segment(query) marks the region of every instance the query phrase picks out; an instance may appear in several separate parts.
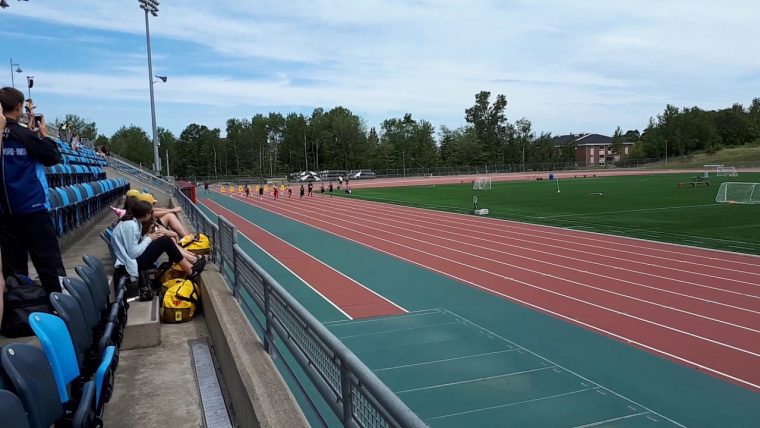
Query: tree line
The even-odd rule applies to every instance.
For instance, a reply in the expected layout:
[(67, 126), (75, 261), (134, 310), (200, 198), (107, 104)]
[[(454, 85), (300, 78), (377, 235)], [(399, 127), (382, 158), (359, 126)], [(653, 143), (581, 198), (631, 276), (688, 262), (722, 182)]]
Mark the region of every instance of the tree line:
[[(487, 90), (475, 95), (475, 103), (464, 111), (465, 125), (455, 129), (442, 126), (437, 129), (431, 122), (408, 115), (384, 120), (378, 128), (368, 127), (363, 119), (345, 107), (328, 109), (316, 108), (310, 115), (272, 112), (267, 115), (257, 114), (250, 118), (232, 118), (226, 122), (226, 137), (222, 138), (220, 129), (194, 123), (189, 125), (177, 136), (162, 127), (157, 130), (163, 164), (162, 171), (166, 175), (166, 154), (170, 161), (170, 174), (182, 177), (224, 175), (278, 175), (301, 171), (373, 169), (379, 171), (407, 168), (459, 167), (464, 166), (575, 162), (575, 147), (571, 144), (556, 148), (549, 133), (537, 133), (528, 119), (522, 118), (510, 123), (506, 116), (507, 100), (505, 95), (492, 96)], [(747, 109), (737, 103), (729, 109), (708, 111), (695, 107), (680, 109), (668, 104), (663, 113), (651, 118), (645, 131), (631, 130), (624, 133), (618, 127), (613, 136), (613, 151), (625, 141), (635, 141), (632, 158), (655, 158), (664, 156), (666, 145), (669, 156), (685, 155), (698, 150), (715, 151), (723, 147), (755, 143), (760, 139), (760, 98), (755, 98)], [(150, 167), (153, 157), (151, 138), (142, 128), (132, 125), (120, 128), (109, 138), (100, 134), (94, 143), (108, 145), (110, 150), (134, 162)], [(76, 116), (68, 115), (69, 123), (77, 123)], [(88, 128), (87, 136), (93, 136), (94, 130)]]

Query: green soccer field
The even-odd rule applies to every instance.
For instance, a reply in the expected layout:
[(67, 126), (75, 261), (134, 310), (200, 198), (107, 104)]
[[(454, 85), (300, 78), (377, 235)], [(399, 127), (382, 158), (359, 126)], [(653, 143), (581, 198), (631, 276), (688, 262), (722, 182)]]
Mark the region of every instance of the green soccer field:
[(473, 196), (478, 196), (478, 208), (489, 208), (491, 217), (515, 220), (697, 246), (747, 253), (760, 254), (760, 205), (719, 204), (714, 201), (721, 182), (728, 181), (760, 182), (760, 173), (742, 174), (738, 177), (710, 177), (710, 187), (676, 187), (679, 182), (690, 182), (695, 174), (680, 174), (562, 179), (559, 183), (561, 192), (557, 193), (557, 183), (553, 181), (494, 182), (492, 190), (475, 191), (470, 183), (448, 185), (361, 189), (355, 189), (352, 197), (462, 213), (469, 213), (473, 208)]

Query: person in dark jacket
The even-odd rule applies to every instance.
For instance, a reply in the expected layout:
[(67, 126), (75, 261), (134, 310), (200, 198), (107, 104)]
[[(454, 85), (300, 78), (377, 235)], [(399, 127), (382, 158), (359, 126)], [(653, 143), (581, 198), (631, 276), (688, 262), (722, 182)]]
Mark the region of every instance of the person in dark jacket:
[(30, 256), (42, 284), (48, 292), (61, 291), (59, 277), (66, 276), (56, 233), (50, 213), (49, 191), (43, 167), (55, 166), (61, 159), (61, 154), (55, 142), (48, 138), (43, 116), (36, 125), (39, 132), (34, 132), (17, 123), (21, 117), (24, 100), (23, 93), (13, 88), (0, 88), (0, 103), (7, 122), (3, 134), (0, 161), (0, 245), (3, 249), (2, 256), (2, 274), (6, 277), (14, 273), (28, 275), (28, 260)]

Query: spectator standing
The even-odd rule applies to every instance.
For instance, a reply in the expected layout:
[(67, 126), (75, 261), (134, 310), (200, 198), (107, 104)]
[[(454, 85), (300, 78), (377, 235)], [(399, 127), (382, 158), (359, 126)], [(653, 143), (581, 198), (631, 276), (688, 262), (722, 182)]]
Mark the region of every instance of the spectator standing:
[(39, 129), (39, 134), (23, 127), (18, 122), (22, 114), (24, 99), (23, 93), (13, 88), (0, 88), (0, 99), (6, 124), (3, 134), (0, 169), (0, 247), (5, 248), (2, 257), (3, 277), (14, 273), (28, 275), (28, 260), (30, 256), (43, 286), (48, 292), (61, 291), (60, 278), (66, 275), (62, 260), (56, 232), (50, 215), (49, 191), (43, 168), (57, 164), (62, 158), (55, 141), (48, 139), (44, 116), (36, 125)]

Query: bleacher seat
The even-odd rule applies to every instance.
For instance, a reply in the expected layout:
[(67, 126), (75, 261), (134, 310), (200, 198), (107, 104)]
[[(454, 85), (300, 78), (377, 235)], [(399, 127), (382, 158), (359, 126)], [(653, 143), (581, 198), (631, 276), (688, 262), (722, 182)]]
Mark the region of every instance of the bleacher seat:
[[(79, 396), (72, 397), (69, 391), (80, 391), (80, 385), (94, 381), (95, 391), (95, 415), (98, 417), (102, 416), (103, 405), (110, 399), (113, 385), (114, 357), (115, 347), (111, 346), (102, 354), (100, 362), (92, 375), (85, 375), (82, 371), (76, 355), (76, 351), (72, 335), (64, 321), (56, 316), (44, 313), (32, 313), (28, 319), (39, 340), (52, 368), (62, 403), (67, 403), (72, 400), (79, 402)], [(59, 293), (54, 293), (50, 296), (60, 297), (65, 295)]]
[(92, 380), (83, 385), (79, 401), (68, 403), (66, 409), (61, 402), (52, 368), (44, 352), (40, 349), (32, 345), (22, 344), (10, 344), (3, 347), (0, 359), (9, 379), (13, 386), (16, 396), (20, 399), (27, 414), (27, 419), (31, 428), (48, 428), (54, 423), (70, 421), (69, 425), (75, 428), (94, 427), (98, 419), (95, 413), (95, 399), (96, 387)]
[(25, 410), (21, 401), (15, 394), (9, 391), (0, 389), (0, 414), (2, 418), (3, 426), (18, 428), (29, 428), (29, 424)]

